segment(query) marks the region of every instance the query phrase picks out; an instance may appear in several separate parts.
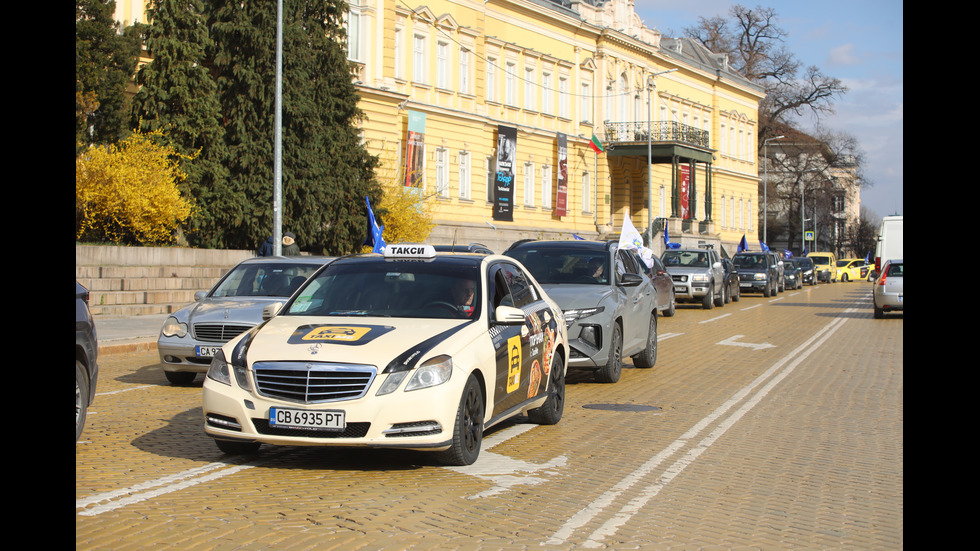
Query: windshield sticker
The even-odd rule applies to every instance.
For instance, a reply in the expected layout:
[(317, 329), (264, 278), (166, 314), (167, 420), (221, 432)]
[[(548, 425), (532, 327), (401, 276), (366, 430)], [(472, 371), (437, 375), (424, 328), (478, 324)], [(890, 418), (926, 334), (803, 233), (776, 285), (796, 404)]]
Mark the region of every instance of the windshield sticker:
[(293, 344), (320, 343), (363, 345), (394, 329), (392, 326), (343, 324), (345, 325), (307, 325), (298, 327), (289, 337), (288, 343)]

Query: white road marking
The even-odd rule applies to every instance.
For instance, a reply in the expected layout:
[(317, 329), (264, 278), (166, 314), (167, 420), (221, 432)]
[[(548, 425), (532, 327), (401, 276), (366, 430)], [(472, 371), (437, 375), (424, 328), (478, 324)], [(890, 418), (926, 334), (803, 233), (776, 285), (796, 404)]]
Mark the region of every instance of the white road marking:
[(733, 346), (749, 348), (756, 350), (760, 350), (774, 347), (776, 346), (768, 343), (758, 343), (736, 342), (739, 339), (745, 336), (743, 335), (735, 335), (717, 343), (718, 345)]
[(731, 315), (733, 315), (729, 313), (727, 313), (713, 318), (699, 322), (699, 324), (703, 324), (712, 322), (720, 320), (725, 318)]
[(831, 322), (749, 384), (741, 389), (719, 407), (666, 447), (570, 518), (554, 535), (541, 545), (562, 545), (580, 528), (594, 519), (627, 491), (640, 484), (642, 480), (670, 457), (687, 446), (690, 441), (701, 434), (751, 393), (756, 392), (746, 402), (664, 471), (654, 483), (640, 488), (640, 494), (630, 500), (611, 518), (590, 534), (584, 547), (602, 547), (601, 540), (610, 535), (634, 516), (671, 481), (770, 392), (774, 386), (787, 376), (804, 360), (823, 345), (826, 340), (843, 325), (847, 318), (838, 318)]

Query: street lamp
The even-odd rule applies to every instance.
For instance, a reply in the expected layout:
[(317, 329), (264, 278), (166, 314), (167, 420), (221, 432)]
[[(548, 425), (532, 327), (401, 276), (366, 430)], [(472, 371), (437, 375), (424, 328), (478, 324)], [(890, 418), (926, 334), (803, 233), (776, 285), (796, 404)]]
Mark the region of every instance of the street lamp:
[(782, 139), (786, 136), (780, 135), (780, 136), (769, 138), (764, 140), (764, 217), (763, 221), (764, 225), (763, 242), (768, 246), (767, 230), (768, 208), (767, 194), (768, 188), (768, 154), (767, 150), (768, 146), (768, 142), (776, 140)]
[(647, 134), (648, 142), (648, 187), (647, 191), (648, 199), (647, 203), (648, 211), (648, 220), (647, 229), (648, 241), (647, 245), (652, 249), (653, 243), (652, 210), (652, 192), (653, 188), (652, 179), (652, 99), (651, 101), (652, 90), (656, 88), (656, 81), (654, 77), (679, 70), (675, 68), (651, 74), (648, 77), (648, 130)]

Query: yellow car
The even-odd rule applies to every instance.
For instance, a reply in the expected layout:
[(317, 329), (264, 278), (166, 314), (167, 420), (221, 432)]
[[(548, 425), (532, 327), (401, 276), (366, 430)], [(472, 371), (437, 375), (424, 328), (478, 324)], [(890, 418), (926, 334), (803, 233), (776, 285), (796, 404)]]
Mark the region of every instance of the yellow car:
[(836, 279), (843, 282), (847, 282), (853, 280), (867, 280), (870, 269), (864, 259), (842, 259), (837, 261), (836, 270)]
[(837, 281), (837, 275), (836, 268), (837, 260), (835, 254), (831, 252), (812, 252), (806, 255), (813, 262), (815, 275), (818, 282), (822, 281), (830, 283)]
[(225, 344), (214, 356), (203, 387), (204, 430), (224, 453), (252, 453), (262, 444), (393, 448), (435, 451), (440, 462), (451, 465), (471, 465), (479, 455), (484, 428), (520, 414), (537, 424), (556, 424), (562, 416), (568, 355), (565, 319), (559, 307), (516, 259), (497, 255), (436, 253), (432, 245), (388, 245), (384, 253), (344, 256), (313, 274), (285, 303), (266, 306), (266, 322)]

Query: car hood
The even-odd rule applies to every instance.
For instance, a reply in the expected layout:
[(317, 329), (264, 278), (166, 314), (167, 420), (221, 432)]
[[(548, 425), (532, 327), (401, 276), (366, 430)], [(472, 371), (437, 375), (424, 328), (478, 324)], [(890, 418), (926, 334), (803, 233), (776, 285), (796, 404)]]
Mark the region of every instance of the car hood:
[(277, 302), (285, 304), (289, 297), (209, 297), (184, 308), (181, 312), (186, 315), (188, 323), (248, 323), (254, 325), (262, 322), (262, 312), (265, 306)]
[(672, 275), (696, 274), (707, 273), (711, 272), (711, 268), (707, 267), (691, 267), (671, 266), (667, 268), (667, 272)]
[(608, 285), (550, 284), (541, 285), (547, 295), (556, 302), (563, 311), (572, 309), (593, 307), (600, 304), (615, 291)]
[(397, 359), (411, 367), (435, 354), (454, 355), (481, 334), (481, 323), (463, 320), (439, 319), (297, 316), (275, 316), (257, 331), (248, 346), (246, 356), (249, 363), (260, 361), (316, 361), (375, 365), (380, 371)]

